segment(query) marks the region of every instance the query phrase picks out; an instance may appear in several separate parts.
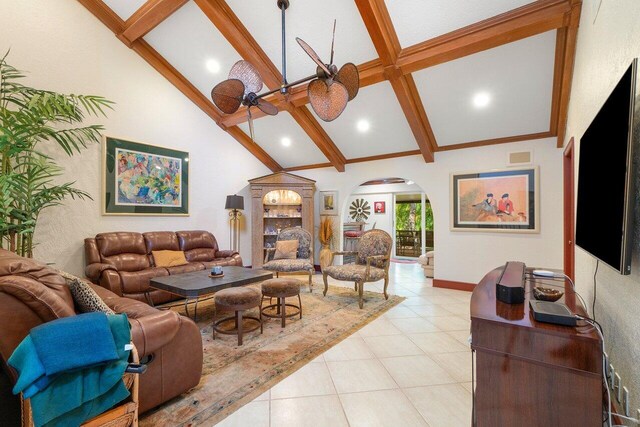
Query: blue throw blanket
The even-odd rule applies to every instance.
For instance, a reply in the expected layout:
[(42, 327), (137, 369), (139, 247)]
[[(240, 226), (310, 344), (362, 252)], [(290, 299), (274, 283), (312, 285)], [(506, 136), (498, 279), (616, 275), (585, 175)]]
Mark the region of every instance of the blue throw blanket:
[(128, 362), (129, 352), (124, 346), (130, 343), (130, 327), (125, 314), (108, 316), (102, 313), (89, 313), (52, 321), (34, 328), (13, 353), (8, 363), (20, 373), (13, 393), (23, 392), (23, 396), (30, 397), (35, 427), (46, 426), (77, 425), (109, 409), (129, 395), (121, 379)]

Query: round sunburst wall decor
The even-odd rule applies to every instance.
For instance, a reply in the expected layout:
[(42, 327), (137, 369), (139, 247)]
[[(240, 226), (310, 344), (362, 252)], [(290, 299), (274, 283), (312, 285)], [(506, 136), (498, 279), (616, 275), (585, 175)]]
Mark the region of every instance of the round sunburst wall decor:
[(371, 213), (370, 205), (366, 200), (362, 199), (355, 199), (350, 206), (350, 214), (351, 218), (357, 222), (362, 222), (367, 220)]

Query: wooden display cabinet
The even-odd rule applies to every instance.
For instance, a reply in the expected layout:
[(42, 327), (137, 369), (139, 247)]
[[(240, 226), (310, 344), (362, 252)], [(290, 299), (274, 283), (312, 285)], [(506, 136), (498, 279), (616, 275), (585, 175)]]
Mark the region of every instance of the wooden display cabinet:
[(314, 237), (314, 203), (315, 181), (285, 172), (279, 172), (274, 174), (249, 180), (251, 189), (252, 241), (252, 268), (259, 268), (263, 265), (267, 248), (274, 247), (279, 230), (289, 227), (301, 227), (310, 232)]

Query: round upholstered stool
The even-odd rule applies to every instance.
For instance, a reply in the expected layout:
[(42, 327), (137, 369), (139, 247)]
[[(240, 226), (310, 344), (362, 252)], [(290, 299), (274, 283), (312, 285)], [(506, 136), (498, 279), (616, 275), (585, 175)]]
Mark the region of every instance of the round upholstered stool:
[[(285, 328), (286, 318), (298, 315), (302, 318), (302, 307), (300, 295), (300, 288), (302, 283), (298, 280), (289, 278), (275, 278), (264, 281), (261, 286), (262, 292), (262, 301), (266, 298), (277, 298), (277, 303), (268, 305), (263, 307), (261, 302), (261, 306), (260, 310), (262, 315), (271, 318), (281, 318), (281, 327)], [(297, 296), (299, 304), (297, 305), (285, 303), (285, 298)], [(295, 310), (287, 314), (286, 307), (294, 308)], [(269, 313), (268, 310), (275, 310), (275, 313)]]
[[(236, 314), (213, 322), (213, 339), (216, 339), (216, 332), (223, 334), (238, 335), (238, 345), (243, 345), (243, 334), (247, 332), (256, 331), (259, 327), (262, 334), (263, 326), (261, 311), (259, 311), (261, 317), (249, 316), (243, 316), (243, 311), (260, 307), (262, 299), (261, 292), (256, 289), (244, 287), (236, 287), (222, 290), (216, 293), (214, 297), (216, 312), (221, 311), (232, 311)], [(234, 329), (221, 329), (220, 325), (234, 320), (235, 324)], [(248, 320), (255, 324), (245, 329), (244, 321)]]

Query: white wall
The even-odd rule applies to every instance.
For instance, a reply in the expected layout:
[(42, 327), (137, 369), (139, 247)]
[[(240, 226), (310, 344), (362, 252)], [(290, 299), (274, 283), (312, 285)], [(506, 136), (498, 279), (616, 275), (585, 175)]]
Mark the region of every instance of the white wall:
[[(164, 217), (100, 216), (101, 146), (94, 145), (80, 155), (69, 158), (57, 151), (55, 156), (66, 169), (64, 179), (76, 182), (76, 186), (89, 192), (94, 201), (69, 201), (65, 206), (43, 211), (36, 234), (36, 240), (40, 243), (34, 256), (46, 262), (55, 262), (59, 268), (78, 274), (82, 272), (84, 264), (83, 239), (100, 232), (119, 230), (145, 231), (154, 230), (207, 229), (215, 234), (222, 249), (229, 246), (228, 217), (224, 207), (226, 194), (238, 193), (245, 196), (245, 204), (250, 203), (247, 179), (270, 173), (267, 169), (141, 58), (123, 44), (101, 23), (78, 2), (67, 0), (50, 0), (44, 1), (23, 0), (19, 1), (3, 1), (0, 16), (0, 55), (10, 49), (9, 64), (29, 72), (25, 84), (61, 92), (101, 95), (116, 102), (115, 110), (109, 113), (108, 119), (90, 120), (104, 124), (107, 134), (132, 140), (190, 151), (190, 217)], [(246, 264), (250, 263), (250, 240), (248, 224), (244, 224), (241, 241), (241, 252)], [(212, 75), (212, 85), (217, 78)]]
[[(420, 156), (415, 156), (347, 165), (344, 175), (331, 168), (301, 171), (295, 173), (316, 180), (318, 190), (338, 190), (340, 212), (346, 212), (349, 195), (362, 183), (369, 180), (391, 177), (398, 177), (414, 181), (427, 195), (431, 202), (434, 214), (435, 258), (435, 277), (439, 279), (476, 283), (490, 270), (510, 260), (521, 260), (532, 266), (543, 266), (551, 268), (562, 268), (562, 172), (561, 167), (562, 151), (555, 147), (555, 139), (551, 139), (505, 144), (462, 150), (436, 153), (435, 163), (426, 164)], [(450, 232), (450, 173), (474, 170), (485, 170), (505, 167), (506, 152), (533, 149), (536, 164), (540, 166), (540, 222), (541, 232), (536, 234), (493, 233), (481, 232)]]
[[(599, 0), (585, 0), (583, 4), (570, 102), (566, 139), (575, 138), (578, 156), (580, 145), (578, 141), (633, 59), (640, 56), (640, 3), (636, 0), (603, 0), (596, 19), (596, 11)], [(640, 370), (637, 365), (640, 358), (640, 319), (639, 314), (640, 304), (640, 198), (636, 192), (636, 222), (631, 275), (623, 276), (601, 263), (597, 278), (598, 282), (596, 312), (597, 319), (603, 324), (609, 354), (612, 362), (630, 391), (632, 415), (635, 416), (635, 409), (640, 407)], [(577, 247), (576, 254), (576, 284), (580, 293), (590, 304), (593, 297), (593, 278), (596, 260), (591, 256)], [(636, 154), (640, 153), (640, 146), (636, 140)], [(640, 191), (636, 176), (636, 191)], [(640, 167), (635, 172), (640, 175)]]
[[(381, 193), (379, 194), (361, 194), (349, 196), (342, 216), (343, 222), (352, 222), (354, 221), (349, 214), (351, 203), (357, 199), (362, 199), (369, 203), (370, 210), (371, 214), (366, 221), (365, 231), (373, 228), (375, 222), (375, 228), (383, 230), (393, 236), (393, 197), (391, 193)], [(378, 214), (374, 213), (374, 203), (380, 201), (385, 202), (385, 214)]]

